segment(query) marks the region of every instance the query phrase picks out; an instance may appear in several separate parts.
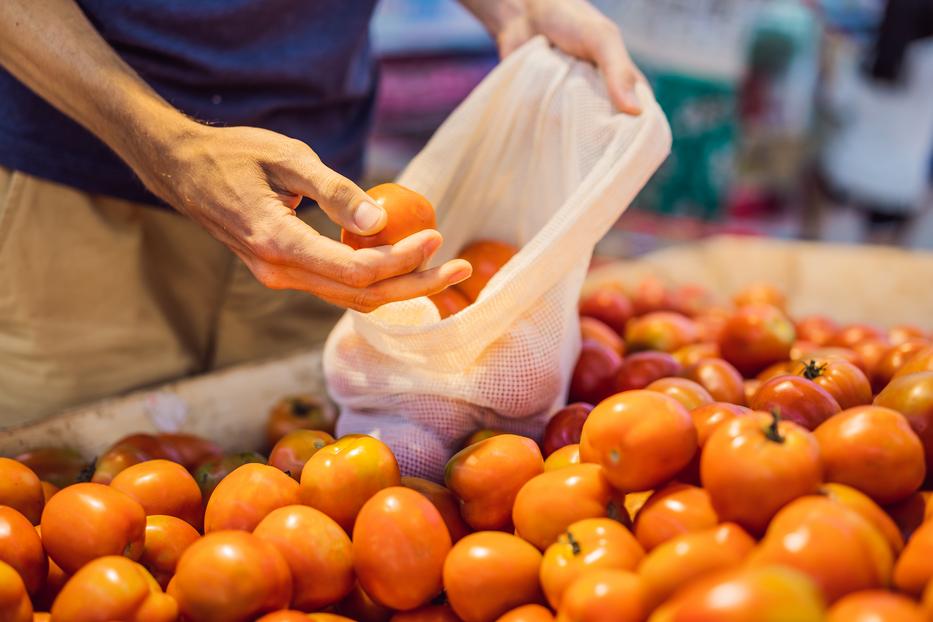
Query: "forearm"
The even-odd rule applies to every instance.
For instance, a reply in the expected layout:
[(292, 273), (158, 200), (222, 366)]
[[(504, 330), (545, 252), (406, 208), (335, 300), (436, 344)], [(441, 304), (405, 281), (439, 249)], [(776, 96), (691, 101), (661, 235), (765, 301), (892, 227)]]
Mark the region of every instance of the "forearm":
[(461, 4), (483, 23), (488, 32), (496, 38), (502, 31), (507, 23), (517, 17), (524, 15), (525, 11), (524, 0), (460, 0)]
[(0, 4), (0, 64), (41, 97), (96, 135), (134, 168), (186, 132), (193, 130), (197, 125), (167, 103), (132, 70), (102, 38), (73, 0), (3, 0)]

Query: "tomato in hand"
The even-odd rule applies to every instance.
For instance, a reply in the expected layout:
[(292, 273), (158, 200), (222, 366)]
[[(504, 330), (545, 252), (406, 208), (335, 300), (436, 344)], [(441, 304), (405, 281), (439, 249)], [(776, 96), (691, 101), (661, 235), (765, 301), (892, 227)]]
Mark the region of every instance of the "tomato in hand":
[(704, 387), (696, 382), (683, 378), (671, 377), (657, 380), (648, 385), (645, 390), (658, 392), (666, 395), (681, 403), (688, 411), (709, 404), (713, 403), (714, 399)]
[(720, 358), (709, 358), (700, 361), (685, 369), (683, 373), (684, 377), (701, 385), (711, 396), (714, 401), (736, 404), (744, 404), (744, 388), (742, 375), (731, 364)]
[(569, 391), (569, 400), (591, 403), (597, 403), (612, 393), (615, 375), (623, 360), (615, 351), (596, 341), (584, 341), (581, 345), (581, 350), (572, 374)]
[(204, 516), (204, 533), (234, 529), (251, 531), (274, 509), (299, 503), (299, 484), (289, 476), (274, 467), (261, 464), (246, 464), (237, 468), (220, 482), (207, 504)]
[(573, 444), (562, 447), (551, 454), (547, 458), (544, 462), (544, 471), (546, 472), (561, 469), (573, 465), (580, 464), (579, 444)]
[(798, 338), (812, 343), (819, 347), (827, 345), (834, 336), (839, 330), (838, 324), (828, 317), (819, 315), (811, 315), (799, 319), (796, 323), (795, 327)]
[(786, 375), (774, 378), (762, 384), (748, 404), (753, 410), (765, 412), (776, 412), (784, 419), (795, 423), (811, 431), (842, 409), (830, 393), (816, 383), (801, 376)]
[(367, 193), (374, 203), (386, 211), (386, 223), (382, 230), (372, 235), (362, 235), (341, 229), (341, 242), (355, 249), (371, 248), (395, 244), (412, 235), (426, 229), (434, 229), (436, 225), (435, 209), (427, 199), (415, 191), (395, 183), (384, 183), (369, 189)]
[(898, 559), (894, 568), (894, 585), (901, 591), (915, 597), (919, 597), (928, 583), (933, 579), (933, 522), (927, 521), (920, 525), (910, 538)]
[(145, 536), (143, 552), (139, 560), (140, 564), (147, 569), (163, 589), (167, 588), (168, 582), (175, 573), (178, 561), (186, 549), (200, 538), (200, 534), (187, 522), (174, 516), (164, 515), (151, 515), (146, 518)]
[(165, 460), (151, 460), (127, 468), (116, 476), (110, 485), (133, 498), (141, 504), (147, 515), (168, 515), (180, 518), (196, 528), (200, 528), (202, 521), (202, 497), (197, 483), (190, 473), (180, 464)]
[(271, 449), (284, 436), (290, 432), (299, 429), (319, 430), (332, 435), (334, 431), (336, 412), (332, 404), (326, 400), (310, 395), (299, 395), (282, 399), (274, 406), (270, 412), (266, 427), (266, 444)]
[(933, 465), (933, 371), (928, 371), (902, 376), (898, 374), (875, 398), (874, 405), (888, 408), (899, 412), (906, 418), (924, 446), (925, 460), (926, 465)]
[(445, 467), (445, 484), (460, 500), (462, 517), (474, 530), (508, 529), (512, 524), (512, 508), (518, 492), (526, 482), (543, 471), (543, 459), (536, 443), (529, 438), (505, 433), (464, 448), (451, 458)]
[(919, 606), (909, 598), (883, 590), (866, 590), (847, 595), (835, 603), (827, 613), (826, 622), (923, 622), (927, 620)]
[(445, 523), (453, 544), (472, 531), (464, 521), (460, 513), (459, 501), (451, 491), (443, 486), (422, 478), (405, 476), (401, 478), (401, 485), (421, 493), (435, 506)]
[(845, 360), (830, 358), (819, 359), (808, 357), (797, 363), (793, 370), (793, 374), (802, 376), (822, 387), (834, 398), (842, 409), (850, 408), (871, 403), (872, 399), (871, 385), (867, 376), (855, 365)]
[(632, 303), (626, 295), (619, 288), (609, 287), (604, 287), (581, 299), (579, 306), (579, 313), (581, 317), (593, 318), (603, 323), (610, 328), (620, 337), (624, 335), (626, 323), (631, 319), (634, 313)]
[(336, 441), (330, 434), (321, 431), (300, 429), (290, 432), (281, 438), (274, 446), (269, 456), (268, 464), (284, 472), (297, 481), (300, 481), (301, 472), (306, 462), (319, 450), (325, 446)]
[(41, 480), (49, 482), (60, 488), (76, 483), (87, 462), (76, 450), (68, 448), (42, 447), (17, 455), (15, 460), (31, 469)]
[(645, 619), (649, 610), (644, 584), (638, 575), (629, 571), (609, 569), (598, 569), (586, 573), (569, 585), (564, 594), (556, 620), (563, 622), (639, 622)]
[(718, 524), (719, 520), (714, 510), (708, 493), (700, 487), (675, 482), (665, 486), (652, 494), (641, 508), (635, 518), (633, 531), (638, 541), (646, 551), (650, 551), (664, 542), (684, 533), (699, 531), (713, 527)]
[(593, 408), (592, 404), (579, 402), (568, 405), (553, 415), (545, 427), (542, 442), (543, 456), (548, 457), (563, 446), (574, 444), (578, 445), (584, 422)]
[(595, 318), (584, 316), (580, 316), (580, 325), (581, 341), (592, 340), (600, 343), (617, 353), (620, 357), (625, 355), (625, 344), (621, 337), (611, 328), (601, 321)]
[(203, 463), (194, 471), (193, 475), (201, 491), (203, 505), (206, 506), (218, 484), (233, 471), (243, 465), (252, 463), (265, 464), (267, 459), (256, 452), (243, 452), (209, 460)]
[(28, 467), (15, 460), (0, 457), (0, 505), (6, 505), (18, 511), (33, 524), (38, 524), (45, 504), (44, 495), (39, 477)]
[(471, 302), (475, 302), (492, 277), (519, 251), (515, 246), (504, 242), (493, 240), (480, 240), (471, 243), (460, 251), (458, 258), (468, 261), (472, 267), (472, 276), (454, 286), (461, 293)]
[(37, 595), (45, 583), (48, 572), (48, 561), (39, 536), (34, 526), (21, 513), (10, 507), (0, 505), (0, 561), (10, 565), (21, 577), (28, 593), (32, 596)]
[(755, 375), (770, 364), (788, 359), (790, 351), (795, 339), (794, 326), (779, 309), (769, 305), (752, 304), (739, 308), (726, 322), (720, 340), (720, 346), (723, 358), (733, 365), (746, 377)]
[(470, 305), (470, 301), (457, 289), (453, 287), (449, 287), (444, 290), (428, 297), (438, 310), (441, 319), (445, 319), (461, 311)]
[(179, 463), (191, 472), (205, 462), (222, 457), (223, 451), (220, 446), (209, 440), (196, 435), (184, 433), (163, 433), (157, 435), (157, 439), (162, 445), (170, 448), (171, 452), (177, 455)]
[(698, 340), (698, 330), (691, 319), (681, 314), (669, 311), (657, 311), (629, 320), (624, 333), (626, 350), (632, 352), (649, 350), (656, 351), (673, 352)]
[(5, 562), (0, 561), (0, 613), (4, 622), (33, 622), (33, 607), (23, 582), (16, 570)]

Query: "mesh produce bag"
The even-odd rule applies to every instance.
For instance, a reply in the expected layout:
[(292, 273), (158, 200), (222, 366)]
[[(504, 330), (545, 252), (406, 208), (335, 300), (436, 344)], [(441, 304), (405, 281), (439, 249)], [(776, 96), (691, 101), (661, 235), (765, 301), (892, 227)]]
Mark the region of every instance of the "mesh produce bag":
[(370, 433), (386, 442), (396, 454), (404, 474), (440, 480), (445, 462), (468, 434), (480, 428), (493, 428), (538, 437), (548, 417), (563, 403), (579, 347), (577, 299), (594, 248), (668, 154), (671, 138), (666, 119), (646, 86), (638, 87), (643, 112), (638, 118), (619, 114), (612, 106), (596, 69), (550, 48), (540, 36), (516, 51), (494, 70), (449, 117), (397, 181), (425, 195), (437, 209), (438, 224), (445, 241), (436, 261), (451, 259), (466, 243), (486, 237), (512, 243), (521, 249), (492, 279), (473, 305), (443, 321), (428, 298), (388, 304), (368, 314), (347, 311), (324, 346), (324, 370), (329, 391), (341, 409), (337, 433)]

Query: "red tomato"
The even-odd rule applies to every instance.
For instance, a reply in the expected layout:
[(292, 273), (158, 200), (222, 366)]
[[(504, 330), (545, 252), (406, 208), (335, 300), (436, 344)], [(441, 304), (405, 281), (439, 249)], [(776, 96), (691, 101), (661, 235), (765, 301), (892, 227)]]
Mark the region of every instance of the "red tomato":
[(760, 380), (756, 379), (746, 379), (744, 383), (745, 403), (747, 404), (751, 402), (760, 387), (764, 383)]
[(816, 492), (822, 479), (822, 466), (820, 461), (819, 446), (814, 436), (805, 429), (790, 421), (780, 421), (776, 415), (761, 413), (752, 413), (721, 424), (710, 436), (701, 455), (701, 480), (711, 499), (713, 507), (721, 520), (736, 522), (754, 534), (762, 534), (772, 516), (783, 506), (798, 497)]
[(219, 458), (224, 454), (220, 446), (213, 442), (192, 434), (180, 433), (162, 433), (156, 437), (163, 446), (168, 446), (172, 452), (178, 456), (178, 462), (189, 470), (193, 470), (206, 461)]
[(512, 506), (519, 491), (526, 482), (543, 471), (543, 459), (536, 443), (529, 438), (508, 434), (490, 438), (474, 445), (470, 445), (454, 455), (446, 465), (445, 474), (445, 485), (461, 500), (461, 513), (465, 521), (474, 529), (508, 529), (512, 523)]
[(793, 325), (778, 308), (768, 305), (752, 304), (739, 308), (727, 321), (720, 340), (722, 357), (733, 365), (745, 376), (752, 376), (773, 363), (788, 359), (791, 347), (796, 339)]
[(670, 303), (673, 310), (688, 316), (692, 317), (701, 313), (709, 307), (711, 298), (708, 290), (700, 285), (687, 283), (679, 286), (672, 290), (669, 294)]
[(208, 502), (204, 517), (204, 533), (234, 529), (251, 531), (274, 509), (299, 503), (299, 485), (290, 477), (274, 467), (260, 464), (247, 464), (237, 468), (220, 482)]
[(388, 446), (373, 437), (362, 435), (347, 435), (321, 449), (308, 460), (302, 472), (300, 491), (301, 502), (324, 512), (350, 533), (357, 514), (365, 502), (379, 490), (400, 484), (400, 474), (397, 461)]
[(290, 569), (293, 583), (292, 606), (304, 610), (316, 610), (336, 603), (348, 595), (354, 586), (353, 562), (350, 539), (339, 525), (323, 513), (310, 507), (299, 505), (291, 505), (272, 510), (255, 528), (253, 534), (274, 546), (286, 561)]
[(38, 533), (32, 524), (21, 513), (10, 507), (0, 505), (0, 562), (4, 562), (13, 568), (20, 576), (29, 594), (35, 597), (44, 585), (48, 574), (48, 561)]
[(584, 341), (581, 345), (581, 350), (571, 378), (569, 396), (571, 401), (579, 401), (593, 403), (597, 403), (613, 392), (613, 382), (616, 372), (622, 363), (622, 359), (615, 351), (596, 341)]
[(678, 375), (682, 370), (681, 366), (670, 354), (659, 352), (642, 352), (629, 355), (624, 358), (616, 373), (614, 383), (614, 391), (619, 392), (637, 389), (643, 389), (652, 382), (659, 379)]
[(578, 444), (584, 423), (593, 408), (592, 404), (578, 402), (567, 406), (554, 414), (548, 422), (545, 428), (542, 441), (543, 456), (548, 457), (555, 451), (567, 445)]
[(544, 468), (545, 472), (561, 469), (573, 465), (580, 464), (579, 444), (573, 444), (564, 446), (551, 454), (544, 462)]
[(625, 335), (626, 350), (633, 352), (648, 350), (658, 350), (668, 352), (672, 352), (692, 343), (698, 341), (698, 330), (691, 319), (681, 314), (669, 311), (657, 311), (632, 319), (626, 324)]
[(581, 341), (593, 340), (600, 343), (617, 353), (620, 357), (625, 355), (625, 344), (621, 337), (611, 328), (600, 320), (591, 317), (581, 316), (580, 321)]
[(860, 343), (869, 339), (884, 339), (885, 335), (884, 331), (872, 325), (855, 323), (845, 326), (841, 329), (833, 336), (828, 345), (837, 347), (852, 348)]
[(594, 462), (602, 465), (610, 482), (622, 492), (649, 490), (668, 480), (689, 463), (697, 449), (696, 430), (688, 411), (676, 400), (660, 393), (642, 390), (619, 393), (596, 406), (584, 425), (580, 445), (581, 459), (585, 462)]
[(673, 358), (683, 367), (690, 367), (695, 365), (705, 359), (713, 359), (721, 357), (718, 342), (710, 341), (703, 341), (685, 346), (677, 350), (672, 353)]
[(0, 613), (3, 617), (4, 622), (33, 622), (33, 608), (22, 580), (15, 570), (9, 565), (0, 560)]
[(561, 622), (639, 622), (645, 619), (649, 611), (647, 596), (644, 585), (639, 576), (631, 572), (620, 570), (604, 569), (606, 570), (593, 570), (581, 576), (566, 589), (557, 618)]
[(59, 488), (75, 483), (87, 463), (80, 453), (69, 448), (42, 447), (17, 455), (15, 460), (31, 469), (41, 480), (50, 482)]
[(442, 590), (442, 571), (445, 559), (452, 546), (450, 537), (441, 515), (428, 499), (416, 491), (402, 487), (392, 487), (377, 492), (361, 509), (353, 530), (352, 554), (354, 567), (361, 586), (376, 602), (395, 609), (405, 610), (417, 608), (434, 598)]
[(454, 286), (471, 302), (476, 301), (482, 291), (493, 277), (518, 251), (517, 247), (504, 242), (493, 240), (479, 240), (471, 243), (461, 250), (458, 257), (467, 261), (472, 265), (473, 272), (470, 277)]
[(202, 499), (200, 490), (195, 480), (182, 465), (165, 460), (151, 460), (128, 468), (116, 475), (110, 486), (123, 492), (139, 502), (148, 515), (168, 515), (180, 518), (196, 528), (200, 528), (202, 521)]
[(697, 383), (704, 387), (716, 402), (727, 402), (735, 404), (744, 404), (744, 387), (742, 375), (728, 362), (719, 358), (708, 358), (700, 361), (684, 370), (683, 376)]
[(919, 598), (924, 589), (933, 577), (933, 522), (928, 521), (921, 524), (909, 539), (894, 568), (894, 585), (901, 591)]
[(831, 358), (822, 359), (806, 358), (797, 363), (792, 372), (812, 381), (825, 389), (836, 401), (843, 410), (849, 408), (872, 403), (872, 392), (870, 383), (867, 376), (856, 366), (844, 360)]
[(206, 507), (208, 501), (219, 483), (234, 470), (242, 465), (251, 463), (266, 464), (266, 459), (261, 455), (254, 452), (243, 452), (208, 460), (200, 465), (193, 474), (202, 494), (202, 504)]
[(117, 444), (106, 451), (92, 464), (94, 468), (91, 482), (102, 484), (110, 484), (117, 475), (129, 467), (155, 458), (151, 455), (134, 444)]
[(642, 280), (636, 287), (632, 295), (632, 302), (634, 309), (634, 314), (638, 316), (657, 311), (672, 310), (671, 297), (664, 284), (658, 278), (649, 276)]
[(713, 527), (718, 524), (719, 520), (714, 510), (708, 493), (701, 488), (675, 482), (665, 486), (652, 494), (641, 508), (635, 518), (634, 525), (634, 533), (638, 541), (646, 551), (650, 551), (664, 542), (684, 533), (699, 531)]
[(863, 371), (868, 377), (870, 374), (867, 365), (861, 355), (854, 350), (848, 348), (830, 347), (820, 347), (818, 348), (806, 350), (800, 353), (801, 357), (822, 359), (833, 358), (838, 358), (843, 359), (851, 363)]
[(904, 596), (881, 590), (867, 590), (847, 595), (835, 603), (828, 611), (826, 622), (925, 622), (926, 619), (921, 609), (915, 602)]
[(431, 301), (439, 311), (440, 318), (444, 319), (453, 315), (461, 311), (470, 305), (470, 301), (457, 289), (452, 286), (438, 293), (428, 296)]
[(754, 410), (766, 412), (777, 412), (782, 418), (812, 430), (824, 421), (841, 410), (836, 400), (822, 387), (804, 377), (787, 375), (774, 378), (762, 384), (748, 405)]
[(384, 183), (369, 189), (367, 193), (376, 205), (384, 209), (386, 213), (386, 224), (382, 230), (372, 235), (361, 235), (341, 229), (341, 241), (355, 249), (371, 248), (395, 244), (412, 235), (426, 229), (436, 228), (435, 210), (427, 199), (415, 191), (394, 183)]
[(401, 477), (401, 485), (421, 493), (435, 506), (445, 523), (453, 544), (472, 531), (465, 522), (460, 514), (459, 501), (453, 493), (443, 486), (421, 478), (413, 477)]
[(174, 516), (162, 515), (151, 515), (146, 518), (144, 549), (139, 561), (152, 575), (162, 588), (166, 588), (170, 579), (174, 576), (178, 561), (186, 549), (200, 538), (200, 534), (188, 523)]
[(284, 398), (274, 405), (268, 417), (266, 428), (266, 439), (267, 447), (271, 448), (284, 436), (295, 429), (311, 429), (333, 434), (336, 416), (336, 410), (332, 404), (324, 399), (311, 395), (300, 395)]
[(66, 572), (72, 574), (93, 559), (110, 555), (123, 555), (133, 560), (138, 559), (143, 552), (145, 525), (145, 511), (139, 503), (124, 493), (111, 487), (93, 483), (81, 483), (67, 487), (53, 497), (43, 512), (41, 525), (42, 541), (49, 556)]
[(910, 340), (893, 346), (884, 353), (874, 368), (872, 378), (872, 388), (876, 393), (881, 391), (893, 378), (906, 363), (910, 359), (926, 347), (927, 341)]
[(628, 297), (619, 288), (604, 287), (581, 299), (579, 307), (579, 312), (582, 317), (589, 317), (601, 321), (620, 336), (624, 334), (626, 324), (633, 315), (633, 306)]
[(554, 617), (550, 610), (543, 606), (536, 604), (530, 604), (518, 607), (506, 613), (498, 618), (496, 622), (554, 622)]
[(839, 330), (838, 325), (831, 319), (827, 317), (819, 315), (811, 315), (800, 319), (796, 322), (795, 327), (798, 338), (812, 343), (818, 346), (825, 346)]
[(926, 464), (933, 464), (933, 370), (904, 376), (897, 375), (874, 400), (874, 405), (889, 408), (899, 412), (904, 415), (923, 444)]
[(771, 284), (765, 283), (751, 283), (740, 290), (733, 296), (732, 301), (735, 306), (739, 307), (756, 304), (763, 304), (770, 305), (786, 312), (786, 299), (783, 293)]
[(912, 495), (900, 503), (894, 504), (885, 508), (886, 512), (895, 523), (902, 537), (902, 541), (908, 539), (925, 520), (927, 509), (927, 497), (931, 493), (919, 492)]
[(873, 376), (876, 368), (884, 354), (892, 345), (885, 339), (867, 339), (851, 347), (862, 359), (864, 363), (864, 371), (868, 377)]
[(713, 398), (703, 386), (694, 381), (683, 378), (672, 377), (657, 380), (648, 385), (645, 390), (658, 392), (666, 395), (678, 401), (689, 411), (704, 405), (713, 403)]
[(720, 353), (718, 343), (720, 340), (727, 320), (730, 314), (728, 310), (721, 308), (710, 308), (694, 316), (693, 318), (698, 330), (698, 337), (701, 342), (714, 342), (716, 345), (716, 353), (712, 356), (719, 357)]
[(281, 438), (274, 446), (269, 456), (268, 464), (284, 472), (298, 482), (303, 468), (312, 455), (325, 446), (336, 441), (330, 434), (321, 431), (300, 429), (290, 432)]
[(33, 524), (38, 524), (45, 504), (41, 481), (37, 475), (28, 467), (14, 460), (0, 457), (0, 505), (4, 505), (14, 508), (22, 514)]
[(174, 599), (165, 594), (150, 574), (140, 564), (120, 556), (107, 556), (93, 560), (76, 572), (64, 586), (55, 601), (51, 613), (55, 622), (95, 622), (103, 620), (119, 620), (129, 622), (175, 622), (178, 617), (178, 608)]

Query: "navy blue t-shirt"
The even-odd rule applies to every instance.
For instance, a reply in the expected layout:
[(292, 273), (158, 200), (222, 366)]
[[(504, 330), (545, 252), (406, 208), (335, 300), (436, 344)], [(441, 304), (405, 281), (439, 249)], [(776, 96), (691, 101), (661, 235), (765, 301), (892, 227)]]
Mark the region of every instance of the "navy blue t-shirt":
[[(211, 124), (257, 126), (307, 142), (329, 166), (352, 178), (360, 176), (363, 150), (372, 115), (376, 78), (370, 53), (368, 26), (376, 0), (77, 0), (83, 11), (116, 52), (171, 104), (192, 117)], [(0, 165), (83, 190), (153, 204), (160, 203), (109, 148), (0, 68)]]

